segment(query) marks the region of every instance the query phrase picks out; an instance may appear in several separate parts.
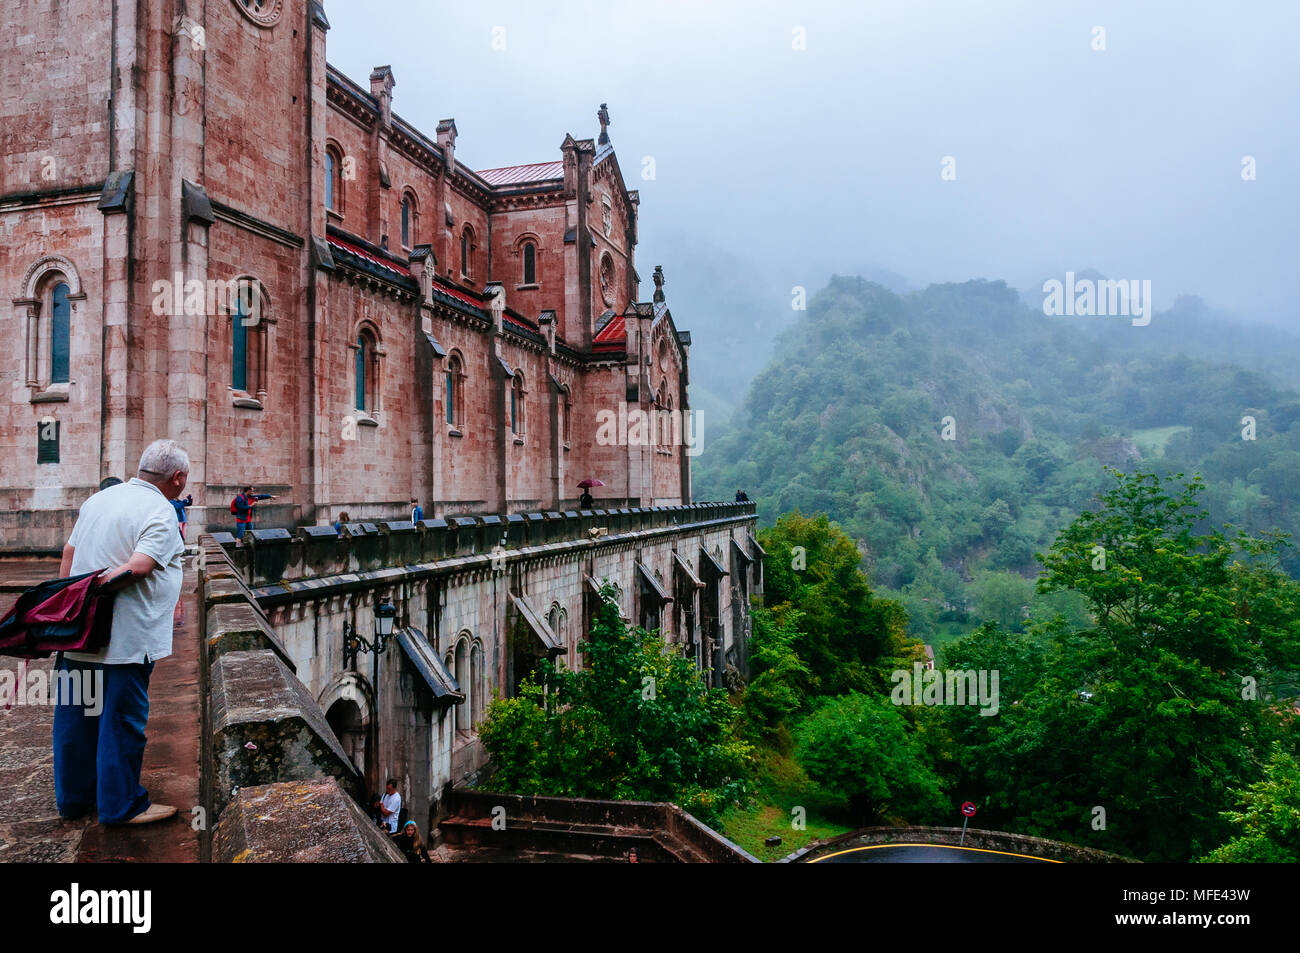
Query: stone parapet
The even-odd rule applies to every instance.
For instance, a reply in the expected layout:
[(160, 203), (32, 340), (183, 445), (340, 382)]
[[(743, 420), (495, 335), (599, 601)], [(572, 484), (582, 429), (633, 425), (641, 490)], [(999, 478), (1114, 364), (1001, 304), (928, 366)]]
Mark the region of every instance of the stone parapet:
[(321, 779), (284, 782), (241, 788), (228, 804), (213, 832), (212, 860), (227, 863), (287, 862), (328, 863), (402, 863), (405, 859), (389, 838), (374, 824), (332, 776)]
[[(215, 823), (207, 855), (216, 862), (403, 862), (402, 857), (360, 806), (363, 782), (327, 723), (319, 704), (299, 679), (281, 641), (220, 544), (208, 535), (200, 539), (202, 623), (201, 696), (203, 704), (202, 799)], [(259, 545), (284, 552), (287, 535), (268, 530)]]
[(333, 777), (354, 797), (362, 798), (361, 779), (329, 727), (320, 708), (302, 684), (272, 651), (231, 651), (217, 656), (210, 668), (211, 735), (210, 740), (213, 762), (213, 795), (218, 816), (240, 788), (283, 781)]
[(963, 828), (951, 827), (877, 827), (860, 829), (825, 841), (815, 841), (782, 859), (781, 863), (808, 862), (829, 854), (864, 846), (911, 843), (969, 847), (1020, 854), (1068, 863), (1138, 863), (1131, 858), (1087, 847), (1020, 834), (980, 829), (967, 829), (962, 841)]
[(507, 559), (536, 553), (540, 548), (569, 543), (572, 547), (594, 546), (634, 534), (648, 535), (756, 519), (755, 504), (722, 502), (667, 506), (476, 516), (459, 516), (410, 522), (348, 523), (338, 532), (326, 526), (299, 527), (292, 536), (285, 530), (252, 531), (242, 542), (230, 539), (220, 544), (245, 583), (258, 590), (259, 597), (276, 596), (267, 587), (283, 586), (288, 596), (298, 580), (342, 579), (352, 574), (360, 581), (381, 570), (460, 567), (472, 568), (480, 562), (489, 566), (493, 557)]
[(450, 849), (470, 852), (480, 848), (579, 856), (622, 856), (635, 845), (644, 860), (681, 863), (758, 863), (758, 859), (672, 803), (617, 801), (504, 794), (457, 787), (448, 792), (443, 805), (446, 812), (438, 828)]

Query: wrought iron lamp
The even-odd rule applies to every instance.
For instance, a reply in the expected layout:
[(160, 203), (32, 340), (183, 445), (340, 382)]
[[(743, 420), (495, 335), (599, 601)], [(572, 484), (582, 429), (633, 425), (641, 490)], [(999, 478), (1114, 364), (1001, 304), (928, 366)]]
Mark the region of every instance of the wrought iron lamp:
[(374, 610), (374, 638), (373, 643), (360, 635), (355, 626), (348, 622), (344, 622), (344, 641), (343, 664), (346, 669), (361, 653), (373, 652), (377, 655), (382, 655), (391, 641), (397, 609), (386, 597)]

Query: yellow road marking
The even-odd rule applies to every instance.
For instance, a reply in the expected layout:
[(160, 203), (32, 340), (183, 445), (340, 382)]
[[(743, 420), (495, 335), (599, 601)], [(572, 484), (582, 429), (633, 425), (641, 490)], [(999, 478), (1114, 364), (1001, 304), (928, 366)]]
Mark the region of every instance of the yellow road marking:
[(890, 843), (884, 844), (863, 846), (847, 849), (817, 858), (808, 863), (815, 863), (833, 857), (860, 851), (876, 849), (900, 847), (933, 847), (956, 850), (963, 850), (998, 854), (1006, 856), (1019, 857), (1049, 863), (1063, 863), (1062, 861), (1011, 852), (988, 849), (950, 845), (927, 843)]

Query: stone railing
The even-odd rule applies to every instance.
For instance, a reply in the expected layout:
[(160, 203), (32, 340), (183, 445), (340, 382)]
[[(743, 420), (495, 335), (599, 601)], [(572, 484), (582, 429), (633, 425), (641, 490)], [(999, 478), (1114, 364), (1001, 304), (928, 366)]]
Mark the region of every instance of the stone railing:
[[(832, 853), (865, 846), (912, 843), (954, 846), (962, 844), (962, 828), (954, 827), (877, 827), (860, 829), (825, 841), (816, 841), (782, 859), (782, 863), (807, 862)], [(972, 828), (965, 831), (964, 846), (1025, 855), (1069, 863), (1138, 863), (1130, 858), (1096, 849), (1021, 834)]]
[(213, 832), (203, 851), (206, 859), (221, 862), (358, 861), (401, 862), (403, 857), (361, 808), (362, 780), (328, 725), (323, 711), (296, 675), (295, 668), (259, 606), (220, 545), (207, 535), (200, 539), (202, 612), (201, 693), (202, 707), (201, 794)]
[(331, 577), (346, 574), (488, 556), (495, 551), (511, 551), (567, 543), (579, 546), (630, 534), (669, 533), (678, 528), (755, 519), (755, 503), (724, 503), (539, 512), (499, 515), (451, 517), (420, 521), (356, 522), (343, 525), (340, 533), (331, 526), (300, 527), (293, 533), (286, 529), (253, 530), (240, 541), (226, 533), (213, 534), (212, 539), (223, 547), (245, 584), (257, 588), (297, 579)]
[(438, 825), (447, 846), (471, 851), (477, 847), (500, 847), (512, 850), (531, 850), (553, 854), (624, 856), (629, 848), (637, 845), (645, 859), (671, 862), (758, 863), (758, 859), (672, 803), (619, 801), (502, 794), (457, 787), (450, 790), (444, 801), (445, 814)]

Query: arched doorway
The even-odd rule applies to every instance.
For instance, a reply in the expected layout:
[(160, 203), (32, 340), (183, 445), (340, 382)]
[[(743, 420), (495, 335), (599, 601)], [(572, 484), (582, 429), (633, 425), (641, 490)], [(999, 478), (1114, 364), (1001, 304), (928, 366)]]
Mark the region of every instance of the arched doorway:
[(318, 698), (318, 702), (326, 714), (327, 723), (339, 742), (346, 756), (359, 771), (369, 792), (373, 793), (379, 790), (377, 784), (373, 734), (373, 716), (374, 706), (373, 693), (368, 682), (358, 673), (349, 671), (340, 674)]
[(354, 700), (343, 698), (335, 702), (326, 713), (327, 722), (342, 746), (348, 758), (364, 776), (366, 772), (366, 727), (363, 723), (361, 709)]

